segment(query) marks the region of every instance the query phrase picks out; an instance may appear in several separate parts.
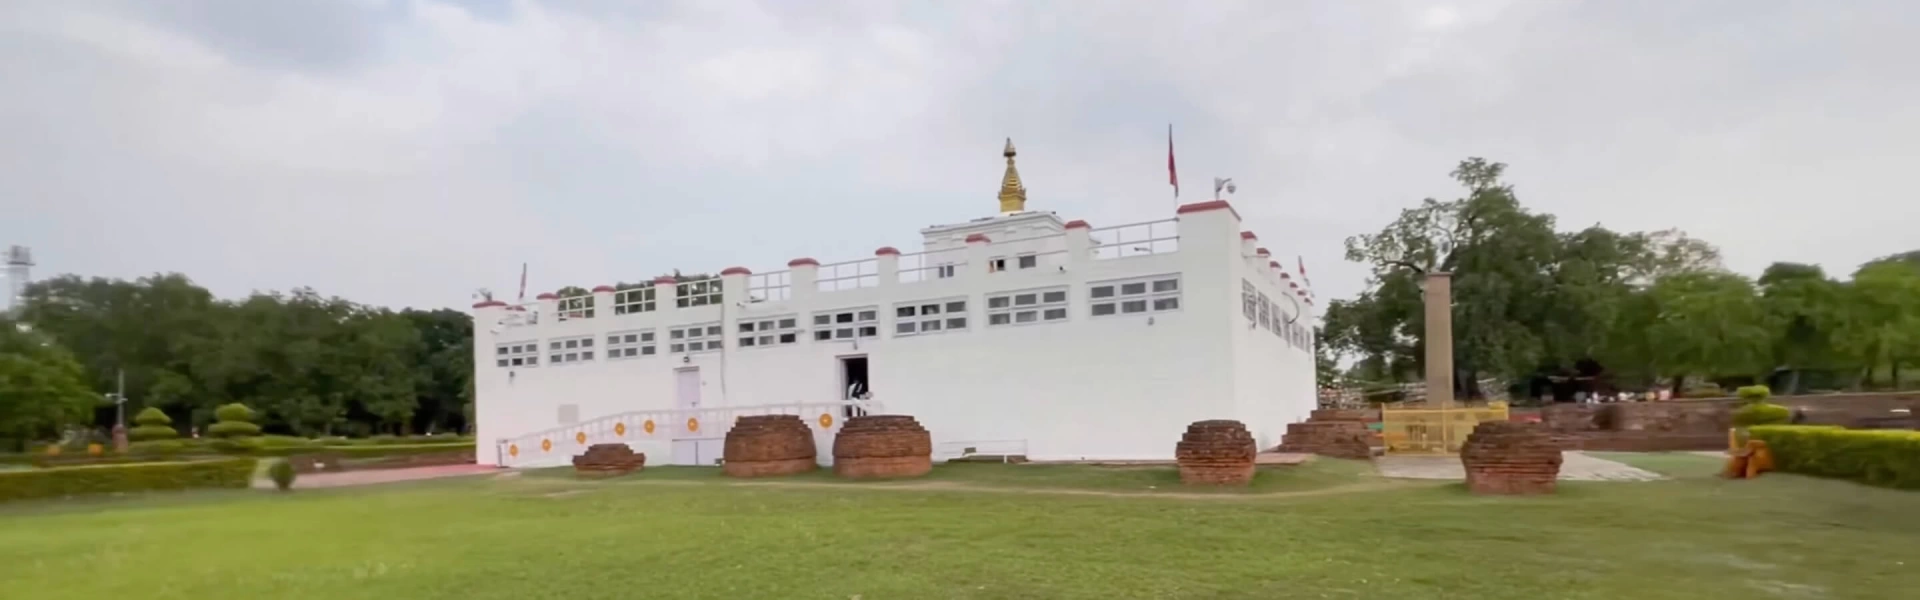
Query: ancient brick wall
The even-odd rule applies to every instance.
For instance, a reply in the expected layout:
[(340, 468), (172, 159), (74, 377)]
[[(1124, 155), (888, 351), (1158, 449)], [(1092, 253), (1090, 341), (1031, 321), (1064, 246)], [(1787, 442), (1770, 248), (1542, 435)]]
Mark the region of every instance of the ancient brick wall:
[(1255, 473), (1257, 444), (1242, 422), (1230, 420), (1207, 420), (1192, 423), (1176, 446), (1176, 460), (1182, 482), (1191, 485), (1248, 485)]
[(571, 461), (577, 474), (585, 476), (613, 476), (627, 474), (644, 468), (646, 458), (644, 453), (633, 452), (627, 444), (593, 444), (583, 454), (573, 457)]
[(850, 418), (835, 437), (833, 449), (835, 475), (848, 478), (886, 478), (917, 477), (930, 473), (932, 447), (930, 434), (914, 417), (902, 415), (868, 415)]
[(1547, 428), (1539, 424), (1492, 421), (1478, 424), (1462, 446), (1461, 458), (1470, 491), (1481, 494), (1537, 494), (1557, 491), (1556, 479), (1564, 456)]
[(757, 415), (739, 417), (725, 436), (723, 452), (722, 470), (727, 475), (737, 477), (756, 477), (786, 475), (814, 470), (817, 466), (816, 460), (817, 452), (811, 431), (806, 423), (796, 415)]

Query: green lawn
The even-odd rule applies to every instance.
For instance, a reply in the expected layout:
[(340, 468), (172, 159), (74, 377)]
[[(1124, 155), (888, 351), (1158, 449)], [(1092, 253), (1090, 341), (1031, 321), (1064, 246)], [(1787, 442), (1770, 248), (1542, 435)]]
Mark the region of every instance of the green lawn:
[(1385, 480), (1369, 475), (1363, 463), (1330, 460), (1264, 471), (1252, 491), (1195, 494), (1179, 486), (1170, 468), (951, 465), (915, 482), (841, 484), (823, 475), (741, 483), (708, 470), (657, 468), (619, 479), (582, 483), (555, 471), (287, 494), (235, 491), (0, 505), (0, 596), (28, 598), (590, 599), (595, 598), (1358, 598), (1411, 599), (1896, 598), (1920, 588), (1920, 494), (1775, 474), (1753, 481), (1724, 481), (1697, 474), (1710, 457), (1659, 455), (1628, 458), (1681, 479), (1660, 482), (1567, 484), (1549, 498), (1475, 498), (1456, 485)]

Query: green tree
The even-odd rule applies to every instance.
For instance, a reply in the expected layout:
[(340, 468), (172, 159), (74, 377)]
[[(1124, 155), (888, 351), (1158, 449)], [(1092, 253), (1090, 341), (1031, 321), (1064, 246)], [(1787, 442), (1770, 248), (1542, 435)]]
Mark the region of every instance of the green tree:
[(1758, 372), (1768, 364), (1774, 335), (1752, 281), (1736, 274), (1712, 272), (1686, 272), (1660, 277), (1649, 290), (1657, 313), (1645, 332), (1652, 343), (1653, 352), (1665, 375), (1673, 378), (1676, 391), (1687, 375), (1750, 374)]
[(1787, 380), (1783, 386), (1788, 394), (1800, 392), (1802, 372), (1811, 369), (1824, 369), (1834, 367), (1838, 359), (1832, 343), (1832, 331), (1839, 316), (1842, 286), (1828, 277), (1818, 265), (1779, 262), (1769, 266), (1758, 279), (1763, 307), (1774, 327), (1775, 340), (1772, 346), (1772, 357), (1776, 367), (1787, 370)]
[(91, 410), (100, 403), (100, 397), (84, 383), (84, 369), (74, 357), (50, 338), (11, 321), (0, 319), (0, 444), (17, 448), (31, 440), (55, 436), (63, 427), (88, 423)]
[(1833, 331), (1833, 346), (1861, 369), (1860, 386), (1870, 383), (1874, 369), (1879, 365), (1890, 365), (1894, 387), (1900, 387), (1900, 365), (1920, 355), (1920, 263), (1899, 260), (1881, 259), (1862, 266), (1844, 288), (1839, 316)]

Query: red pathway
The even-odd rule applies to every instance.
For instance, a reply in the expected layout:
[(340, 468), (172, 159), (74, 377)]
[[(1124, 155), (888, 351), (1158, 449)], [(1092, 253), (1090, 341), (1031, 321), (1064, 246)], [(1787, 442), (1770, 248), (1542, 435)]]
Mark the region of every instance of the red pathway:
[[(299, 476), (294, 483), (294, 489), (313, 489), (411, 481), (470, 475), (505, 472), (503, 468), (487, 465), (467, 464), (408, 468), (308, 474)], [(270, 480), (261, 479), (254, 482), (254, 488), (269, 489), (274, 487)]]

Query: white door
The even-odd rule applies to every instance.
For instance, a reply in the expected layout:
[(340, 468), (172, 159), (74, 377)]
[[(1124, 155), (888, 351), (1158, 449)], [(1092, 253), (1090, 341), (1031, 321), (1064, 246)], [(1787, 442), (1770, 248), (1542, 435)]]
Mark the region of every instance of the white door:
[[(701, 461), (701, 446), (697, 438), (702, 434), (688, 430), (685, 419), (691, 417), (691, 413), (684, 413), (678, 422), (670, 425), (674, 432), (672, 464), (684, 466), (711, 464), (710, 461)], [(700, 408), (700, 374), (697, 368), (676, 370), (676, 407), (684, 411), (690, 411)]]

